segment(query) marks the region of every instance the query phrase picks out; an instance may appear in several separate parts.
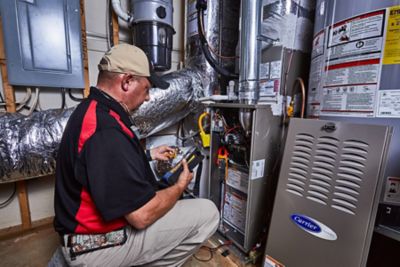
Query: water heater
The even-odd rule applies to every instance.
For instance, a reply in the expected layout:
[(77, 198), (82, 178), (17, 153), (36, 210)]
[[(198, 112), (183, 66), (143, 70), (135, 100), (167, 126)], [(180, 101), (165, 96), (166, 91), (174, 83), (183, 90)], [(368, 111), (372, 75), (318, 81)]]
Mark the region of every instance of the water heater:
[(307, 117), (370, 124), (391, 125), (395, 130), (389, 150), (388, 163), (384, 173), (385, 180), (381, 189), (378, 223), (388, 229), (388, 233), (399, 240), (400, 234), (400, 167), (399, 163), (400, 148), (400, 75), (400, 0), (365, 1), (361, 0), (350, 1), (344, 0), (336, 0), (332, 1), (318, 0), (316, 11), (308, 95)]

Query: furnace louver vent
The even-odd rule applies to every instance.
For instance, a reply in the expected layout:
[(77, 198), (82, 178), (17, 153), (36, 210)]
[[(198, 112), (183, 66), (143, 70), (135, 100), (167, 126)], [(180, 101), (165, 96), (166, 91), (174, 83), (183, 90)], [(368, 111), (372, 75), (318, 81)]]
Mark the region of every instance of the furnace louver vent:
[(364, 142), (352, 139), (341, 142), (336, 138), (328, 136), (321, 136), (317, 138), (309, 134), (303, 133), (298, 133), (296, 137), (291, 159), (286, 187), (287, 192), (303, 197), (320, 204), (330, 206), (333, 208), (352, 215), (356, 215), (357, 204), (363, 176), (365, 171), (365, 165), (367, 158), (369, 145)]
[(343, 146), (337, 174), (335, 189), (332, 200), (332, 207), (349, 214), (355, 215), (358, 201), (359, 193), (363, 180), (362, 178), (365, 172), (365, 165), (367, 158), (369, 145), (364, 142), (356, 140), (347, 140), (343, 142)]
[(322, 136), (317, 139), (315, 161), (314, 159), (313, 163), (310, 182), (309, 187), (307, 192), (308, 194), (307, 199), (311, 200), (324, 205), (327, 205), (330, 195), (334, 173), (335, 163), (337, 156), (339, 140), (335, 138), (327, 136)]
[(287, 191), (296, 195), (300, 196), (304, 196), (305, 189), (307, 178), (309, 171), (309, 167), (312, 149), (314, 142), (315, 138), (311, 135), (302, 133), (296, 134), (296, 141), (295, 141), (291, 164), (289, 170), (287, 186)]
[[(267, 241), (265, 255), (278, 260), (288, 266), (322, 266), (326, 267), (349, 266), (365, 266), (374, 229), (376, 214), (378, 208), (380, 192), (384, 178), (386, 157), (392, 131), (389, 127), (377, 125), (357, 124), (342, 122), (291, 118), (285, 146)], [(341, 251), (333, 254), (332, 251)]]
[(301, 133), (296, 135), (286, 187), (286, 191), (299, 196), (304, 197), (319, 204), (326, 205), (351, 215), (355, 215), (361, 185), (367, 159), (369, 144), (356, 140), (347, 140), (341, 143), (339, 140), (333, 137), (323, 136), (316, 138), (309, 134)]

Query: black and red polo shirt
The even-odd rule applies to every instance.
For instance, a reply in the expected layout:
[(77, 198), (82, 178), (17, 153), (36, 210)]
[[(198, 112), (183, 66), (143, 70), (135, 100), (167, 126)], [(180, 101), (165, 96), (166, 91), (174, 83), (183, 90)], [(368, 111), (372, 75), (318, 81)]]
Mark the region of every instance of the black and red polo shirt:
[(88, 98), (79, 104), (71, 116), (64, 131), (58, 154), (57, 161), (55, 193), (55, 228), (60, 234), (77, 233), (105, 233), (125, 226), (128, 222), (124, 219), (125, 215), (141, 207), (155, 196), (158, 185), (148, 162), (146, 155), (141, 146), (138, 139), (130, 128), (132, 124), (128, 115), (119, 103), (103, 92), (96, 88), (92, 87)]

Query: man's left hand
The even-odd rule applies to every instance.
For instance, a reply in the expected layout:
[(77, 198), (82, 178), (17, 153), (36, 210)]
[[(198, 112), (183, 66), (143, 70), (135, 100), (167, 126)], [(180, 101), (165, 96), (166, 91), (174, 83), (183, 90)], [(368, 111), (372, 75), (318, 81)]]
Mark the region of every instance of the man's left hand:
[(152, 160), (168, 160), (172, 157), (169, 155), (173, 155), (175, 153), (175, 149), (166, 145), (162, 145), (158, 147), (156, 147), (150, 150), (150, 153)]

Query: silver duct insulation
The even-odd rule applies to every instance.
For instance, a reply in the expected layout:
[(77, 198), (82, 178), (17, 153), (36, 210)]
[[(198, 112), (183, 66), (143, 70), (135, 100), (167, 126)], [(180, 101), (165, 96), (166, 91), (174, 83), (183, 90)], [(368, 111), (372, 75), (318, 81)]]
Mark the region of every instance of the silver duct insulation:
[(168, 90), (154, 89), (150, 91), (150, 101), (143, 103), (141, 107), (133, 114), (133, 119), (134, 123), (139, 129), (141, 136), (145, 137), (151, 135), (176, 123), (180, 120), (185, 117), (191, 112), (196, 110), (201, 106), (197, 100), (202, 97), (203, 83), (202, 79), (206, 76), (199, 71), (187, 69), (183, 69), (163, 76), (164, 79), (170, 83)]
[(64, 129), (73, 109), (61, 110), (49, 110), (35, 113), (28, 117), (17, 113), (0, 113), (0, 182), (7, 182), (47, 175), (54, 173), (56, 154)]
[[(17, 113), (0, 113), (0, 183), (9, 182), (53, 174), (55, 169), (56, 156), (64, 128), (74, 108), (64, 110), (49, 110), (33, 113), (30, 117)], [(151, 100), (143, 104), (133, 115), (133, 119), (142, 137), (148, 136), (177, 122), (201, 106), (197, 100), (202, 94), (202, 74), (197, 71), (185, 69), (163, 76), (170, 84), (170, 88), (166, 90), (155, 89), (151, 90)]]
[[(218, 85), (217, 75), (213, 68), (208, 64), (201, 49), (199, 35), (198, 37), (197, 17), (195, 5), (196, 5), (196, 1), (187, 0), (187, 18), (188, 22), (187, 33), (186, 62), (186, 66), (192, 68), (196, 68), (203, 72), (205, 77), (204, 82), (204, 96), (209, 96), (213, 94)], [(210, 47), (218, 49), (219, 48), (220, 38), (219, 30), (220, 26), (219, 15), (219, 0), (211, 0), (207, 2), (207, 13), (204, 18), (205, 23), (204, 28), (205, 35)]]
[(261, 26), (261, 34), (265, 37), (271, 40), (276, 40), (275, 45), (279, 45), (289, 49), (299, 50), (305, 53), (310, 53), (311, 49), (311, 43), (314, 23), (313, 25), (315, 0), (263, 0), (263, 4), (261, 17), (262, 21)]

